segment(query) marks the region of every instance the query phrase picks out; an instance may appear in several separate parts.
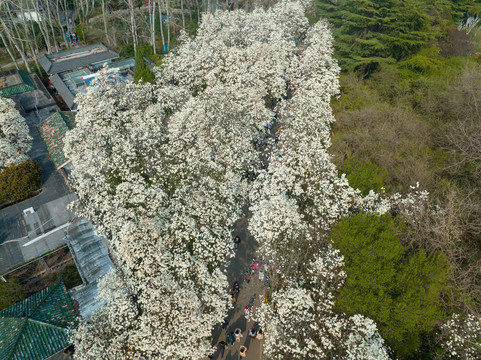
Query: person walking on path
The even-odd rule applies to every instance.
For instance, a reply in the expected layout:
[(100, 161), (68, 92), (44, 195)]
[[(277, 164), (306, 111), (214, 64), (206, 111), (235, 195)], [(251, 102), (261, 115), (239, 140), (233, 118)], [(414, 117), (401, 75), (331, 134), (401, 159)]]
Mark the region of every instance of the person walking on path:
[(221, 351), (221, 357), (225, 356), (224, 355), (225, 350), (227, 346), (227, 343), (224, 341), (222, 341), (218, 344)]
[(240, 287), (238, 282), (236, 280), (233, 284), (233, 291), (234, 293), (238, 293), (240, 291)]
[(234, 332), (235, 337), (235, 341), (238, 342), (240, 342), (240, 340), (243, 336), (242, 334), (242, 330), (240, 328), (236, 328)]
[(235, 339), (234, 332), (232, 332), (227, 335), (227, 342), (229, 345), (233, 345), (235, 341)]
[(238, 247), (238, 246), (241, 241), (240, 237), (238, 236), (240, 235), (236, 235), (234, 239), (235, 248), (237, 251)]
[(257, 334), (257, 331), (253, 328), (252, 327), (249, 331), (249, 336), (251, 339), (255, 339)]
[(245, 346), (241, 346), (240, 351), (239, 349), (240, 356), (241, 358), (245, 358), (246, 356), (247, 348)]
[(263, 339), (263, 332), (261, 328), (259, 328), (259, 330), (257, 332), (256, 339), (261, 340)]

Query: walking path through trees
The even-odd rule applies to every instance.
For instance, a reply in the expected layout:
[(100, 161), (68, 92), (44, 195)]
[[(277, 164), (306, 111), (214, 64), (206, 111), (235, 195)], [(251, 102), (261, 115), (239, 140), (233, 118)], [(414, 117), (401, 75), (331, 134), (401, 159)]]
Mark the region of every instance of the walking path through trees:
[[(239, 358), (239, 350), (244, 345), (247, 349), (246, 359), (261, 359), (263, 339), (257, 339), (249, 337), (249, 329), (260, 330), (259, 324), (252, 319), (252, 315), (246, 316), (244, 311), (245, 307), (256, 308), (264, 301), (268, 287), (268, 281), (263, 261), (257, 255), (258, 243), (248, 231), (248, 225), (251, 214), (247, 205), (243, 210), (244, 216), (236, 222), (232, 234), (232, 238), (239, 236), (241, 241), (236, 250), (236, 256), (231, 262), (227, 270), (228, 281), (231, 286), (227, 290), (234, 294), (233, 284), (239, 282), (240, 289), (232, 308), (228, 313), (225, 323), (217, 326), (214, 330), (213, 346), (217, 346), (217, 350), (212, 357), (219, 360), (234, 360)], [(274, 130), (278, 127), (274, 121), (274, 126), (266, 123), (266, 137), (256, 145), (260, 153), (261, 167), (266, 169), (269, 156), (273, 149), (272, 140), (276, 134)], [(219, 344), (222, 340), (228, 344), (227, 335), (238, 328), (242, 329), (242, 337), (240, 341), (226, 347), (224, 352)], [(255, 181), (255, 175), (251, 173), (250, 179)]]

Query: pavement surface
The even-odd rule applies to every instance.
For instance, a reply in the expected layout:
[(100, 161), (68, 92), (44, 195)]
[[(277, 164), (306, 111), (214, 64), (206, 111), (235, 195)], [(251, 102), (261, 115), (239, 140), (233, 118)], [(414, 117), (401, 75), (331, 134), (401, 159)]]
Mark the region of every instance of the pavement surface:
[[(256, 260), (256, 252), (258, 245), (256, 241), (250, 234), (247, 229), (248, 221), (248, 216), (244, 216), (235, 225), (233, 233), (233, 239), (237, 234), (242, 239), (236, 251), (235, 258), (231, 260), (230, 264), (227, 270), (227, 276), (230, 285), (228, 291), (231, 292), (233, 283), (236, 281), (240, 284), (240, 291), (236, 302), (233, 309), (229, 310), (226, 320), (226, 326), (217, 325), (214, 331), (214, 335), (212, 345), (218, 347), (212, 358), (215, 360), (236, 360), (240, 359), (251, 360), (258, 360), (262, 359), (262, 350), (263, 340), (255, 339), (251, 339), (248, 335), (249, 328), (259, 329), (258, 324), (248, 317), (244, 316), (244, 307), (249, 305), (253, 309), (260, 304), (261, 300), (259, 296), (265, 294), (264, 280), (259, 280), (258, 271), (251, 273), (250, 264)], [(241, 328), (243, 337), (240, 340), (222, 351), (218, 345), (220, 341), (226, 341), (227, 334), (234, 331), (237, 328)], [(246, 346), (248, 350), (245, 358), (240, 358), (239, 352), (240, 346)], [(252, 279), (248, 284), (244, 279), (245, 274), (250, 274)], [(244, 212), (247, 213), (247, 206)]]

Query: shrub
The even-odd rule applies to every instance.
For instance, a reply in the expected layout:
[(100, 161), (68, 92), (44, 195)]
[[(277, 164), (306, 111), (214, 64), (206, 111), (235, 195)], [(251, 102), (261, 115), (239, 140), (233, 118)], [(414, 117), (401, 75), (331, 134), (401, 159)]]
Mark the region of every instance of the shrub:
[(354, 188), (359, 189), (363, 195), (367, 195), (371, 189), (377, 192), (381, 191), (381, 188), (385, 187), (385, 183), (387, 178), (387, 172), (385, 167), (378, 166), (369, 161), (349, 157), (343, 165), (342, 170), (345, 172), (350, 184)]
[(42, 170), (38, 164), (32, 160), (28, 160), (17, 165), (12, 165), (5, 168), (0, 174), (0, 203), (20, 200), (28, 197), (31, 193), (39, 188), (42, 175)]

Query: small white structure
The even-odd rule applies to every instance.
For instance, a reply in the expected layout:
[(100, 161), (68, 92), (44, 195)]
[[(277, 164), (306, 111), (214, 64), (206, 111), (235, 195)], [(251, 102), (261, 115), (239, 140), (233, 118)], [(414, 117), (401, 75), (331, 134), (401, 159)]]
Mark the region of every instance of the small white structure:
[(34, 21), (38, 23), (43, 20), (42, 19), (41, 14), (35, 11), (32, 11), (28, 12), (21, 12), (17, 13), (17, 18), (21, 20), (28, 21)]

